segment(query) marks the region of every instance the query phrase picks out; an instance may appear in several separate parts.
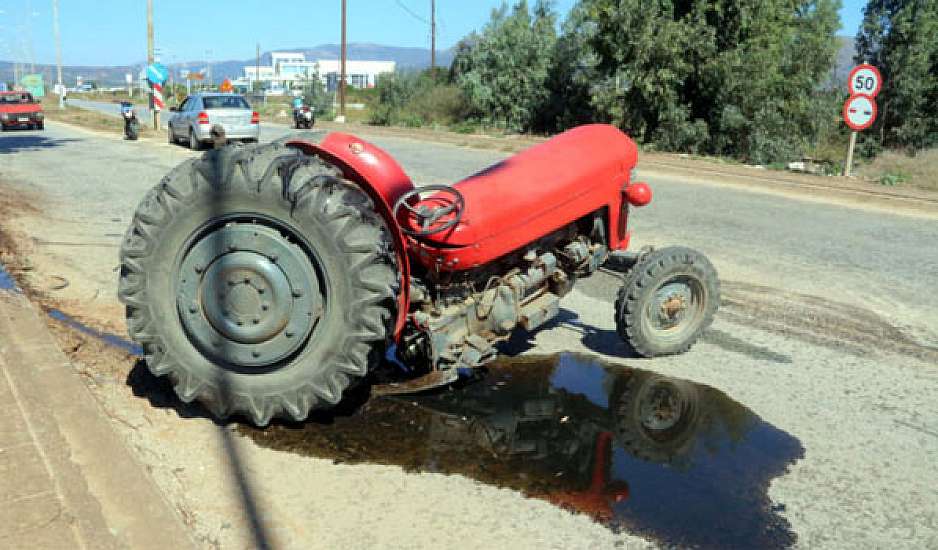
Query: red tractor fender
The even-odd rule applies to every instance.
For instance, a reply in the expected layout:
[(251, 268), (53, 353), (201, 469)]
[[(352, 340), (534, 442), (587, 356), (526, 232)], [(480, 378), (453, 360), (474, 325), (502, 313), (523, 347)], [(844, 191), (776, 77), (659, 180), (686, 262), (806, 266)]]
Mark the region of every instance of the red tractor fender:
[(409, 308), (410, 271), (410, 262), (408, 254), (408, 245), (398, 224), (393, 218), (392, 207), (401, 195), (416, 188), (397, 161), (382, 149), (366, 141), (346, 133), (332, 132), (319, 144), (304, 140), (292, 140), (287, 142), (286, 146), (296, 148), (309, 155), (315, 155), (339, 168), (345, 178), (358, 184), (371, 198), (377, 210), (384, 218), (394, 241), (397, 260), (401, 275), (401, 289), (398, 306), (398, 314), (393, 335), (394, 341), (398, 341), (404, 326)]

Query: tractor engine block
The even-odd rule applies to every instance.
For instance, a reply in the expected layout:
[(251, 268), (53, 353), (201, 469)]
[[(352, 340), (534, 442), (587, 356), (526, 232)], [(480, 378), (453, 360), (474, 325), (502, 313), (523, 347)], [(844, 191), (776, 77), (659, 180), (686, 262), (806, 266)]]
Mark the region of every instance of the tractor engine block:
[(605, 245), (590, 243), (584, 236), (562, 247), (546, 252), (529, 249), (520, 259), (521, 266), (509, 270), (503, 275), (489, 277), (480, 291), (474, 291), (471, 283), (449, 284), (443, 290), (435, 288), (437, 296), (419, 282), (411, 285), (411, 301), (419, 307), (410, 315), (411, 331), (405, 336), (399, 349), (405, 359), (412, 361), (421, 358), (435, 369), (446, 370), (481, 367), (496, 357), (495, 343), (506, 339), (519, 326), (531, 332), (559, 314), (559, 301), (572, 287), (576, 276), (589, 274), (605, 261), (609, 251)]

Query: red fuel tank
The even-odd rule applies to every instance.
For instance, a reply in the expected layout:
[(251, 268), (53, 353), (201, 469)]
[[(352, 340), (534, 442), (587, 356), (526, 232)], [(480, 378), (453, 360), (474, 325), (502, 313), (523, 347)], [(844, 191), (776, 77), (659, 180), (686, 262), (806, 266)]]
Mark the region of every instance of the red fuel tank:
[(628, 237), (619, 218), (630, 173), (637, 161), (637, 147), (630, 138), (611, 125), (594, 124), (575, 128), (487, 168), (455, 184), (465, 199), (464, 213), (459, 223), (448, 231), (412, 241), (418, 259), (425, 265), (453, 271), (473, 268), (494, 260), (542, 237), (594, 211), (608, 207), (608, 232), (613, 249), (625, 247)]

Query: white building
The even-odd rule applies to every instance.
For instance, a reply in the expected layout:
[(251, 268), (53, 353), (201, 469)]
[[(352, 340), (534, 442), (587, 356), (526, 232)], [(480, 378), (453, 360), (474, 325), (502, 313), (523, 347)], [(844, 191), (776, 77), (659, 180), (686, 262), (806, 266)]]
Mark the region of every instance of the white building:
[[(240, 86), (252, 87), (254, 82), (260, 81), (265, 88), (286, 91), (299, 86), (306, 80), (318, 74), (319, 78), (329, 91), (333, 91), (337, 88), (341, 69), (339, 59), (322, 59), (314, 61), (307, 61), (301, 52), (273, 52), (271, 66), (263, 66), (249, 65), (244, 67), (244, 76), (233, 83)], [(374, 87), (382, 74), (393, 73), (397, 64), (392, 61), (368, 61), (346, 60), (347, 83), (351, 86), (361, 88)]]

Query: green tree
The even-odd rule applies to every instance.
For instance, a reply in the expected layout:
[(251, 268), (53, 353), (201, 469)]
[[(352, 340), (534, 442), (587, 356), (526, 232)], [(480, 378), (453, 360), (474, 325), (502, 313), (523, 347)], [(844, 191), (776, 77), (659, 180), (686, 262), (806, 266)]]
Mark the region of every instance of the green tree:
[(510, 10), (506, 4), (492, 12), (490, 20), (480, 34), (471, 36), (458, 45), (451, 73), (456, 84), (462, 89), (470, 108), (470, 114), (477, 119), (503, 124), (508, 128), (519, 130), (530, 130), (551, 94), (544, 86), (548, 78), (556, 36), (556, 15), (549, 0), (537, 0), (531, 11), (526, 0), (520, 0)]
[(884, 146), (906, 148), (912, 151), (938, 145), (938, 0), (870, 0), (864, 12), (864, 20), (857, 37), (857, 62), (867, 62), (879, 67), (883, 77), (883, 87), (877, 99), (880, 109), (874, 132), (879, 133)]
[(829, 73), (836, 50), (839, 0), (582, 0), (573, 9), (555, 53), (555, 66), (551, 83), (555, 126), (583, 120), (582, 96), (587, 96), (593, 120), (612, 122), (638, 138), (666, 149), (695, 151), (736, 156), (752, 162), (767, 163), (799, 156), (809, 144), (805, 136), (816, 136), (817, 108), (831, 108), (820, 87)]

